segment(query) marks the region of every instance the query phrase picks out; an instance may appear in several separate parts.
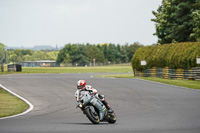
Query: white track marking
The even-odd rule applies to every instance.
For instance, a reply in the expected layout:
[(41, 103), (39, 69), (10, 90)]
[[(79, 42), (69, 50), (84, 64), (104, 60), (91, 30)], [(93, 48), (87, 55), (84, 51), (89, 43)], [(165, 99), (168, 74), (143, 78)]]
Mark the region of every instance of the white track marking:
[(0, 88), (1, 88), (5, 90), (15, 96), (19, 98), (25, 102), (29, 105), (29, 107), (25, 112), (15, 115), (6, 117), (0, 118), (0, 120), (4, 119), (11, 118), (23, 115), (31, 111), (31, 109), (32, 111), (34, 107), (29, 101), (15, 93), (8, 89), (2, 85), (0, 83)]

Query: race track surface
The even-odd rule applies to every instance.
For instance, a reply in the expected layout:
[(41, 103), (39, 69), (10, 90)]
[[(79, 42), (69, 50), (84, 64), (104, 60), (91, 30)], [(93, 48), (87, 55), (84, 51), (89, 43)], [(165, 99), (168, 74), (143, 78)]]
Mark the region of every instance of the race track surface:
[[(23, 75), (0, 75), (0, 84), (20, 95), (29, 101), (34, 105), (34, 109), (30, 112), (24, 115), (13, 118), (0, 120), (0, 133), (133, 133), (131, 132), (140, 133), (194, 133), (200, 133), (200, 91), (156, 83), (137, 79), (125, 79), (103, 78), (92, 78), (90, 74), (27, 74)], [(76, 104), (74, 94), (76, 90), (76, 82), (80, 79), (85, 79), (87, 83), (91, 85), (99, 91), (99, 93), (104, 94), (108, 102), (114, 110), (117, 116), (117, 120), (116, 124), (101, 123), (98, 125), (93, 125), (82, 113), (80, 109), (75, 109)]]

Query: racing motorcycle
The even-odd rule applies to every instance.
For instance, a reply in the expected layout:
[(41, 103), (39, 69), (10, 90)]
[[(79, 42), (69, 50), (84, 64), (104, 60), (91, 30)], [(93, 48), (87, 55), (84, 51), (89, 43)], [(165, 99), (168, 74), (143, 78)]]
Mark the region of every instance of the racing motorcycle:
[(93, 124), (99, 124), (99, 122), (103, 122), (114, 123), (116, 122), (116, 116), (114, 112), (108, 112), (107, 108), (105, 106), (101, 101), (100, 99), (95, 96), (91, 94), (87, 91), (81, 91), (77, 99), (77, 107), (75, 108), (79, 107), (88, 118)]

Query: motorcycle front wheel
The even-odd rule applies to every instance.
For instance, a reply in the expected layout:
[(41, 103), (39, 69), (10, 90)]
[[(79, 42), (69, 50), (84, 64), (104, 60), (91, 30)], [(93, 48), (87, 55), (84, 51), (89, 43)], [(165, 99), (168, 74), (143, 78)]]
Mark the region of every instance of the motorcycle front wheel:
[(89, 120), (94, 124), (99, 124), (99, 117), (96, 111), (91, 109), (90, 107), (89, 107), (84, 110), (84, 111)]
[(116, 116), (114, 112), (110, 114), (108, 114), (108, 121), (107, 119), (108, 123), (114, 124), (116, 121)]

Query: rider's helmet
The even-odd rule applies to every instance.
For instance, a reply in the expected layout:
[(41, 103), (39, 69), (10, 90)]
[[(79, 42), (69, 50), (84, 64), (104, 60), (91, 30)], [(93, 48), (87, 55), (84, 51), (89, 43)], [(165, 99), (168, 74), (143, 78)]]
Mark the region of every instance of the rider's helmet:
[(86, 84), (85, 80), (79, 80), (77, 83), (77, 89), (84, 89), (86, 85)]

